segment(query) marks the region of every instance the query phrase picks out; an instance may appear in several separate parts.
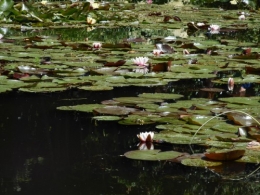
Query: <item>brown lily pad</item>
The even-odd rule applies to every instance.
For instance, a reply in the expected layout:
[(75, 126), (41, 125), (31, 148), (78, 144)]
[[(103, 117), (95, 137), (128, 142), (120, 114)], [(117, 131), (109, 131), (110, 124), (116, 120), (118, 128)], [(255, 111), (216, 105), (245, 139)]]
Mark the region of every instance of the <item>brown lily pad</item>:
[(245, 151), (246, 150), (220, 150), (222, 151), (209, 152), (205, 153), (205, 155), (208, 159), (220, 161), (227, 161), (236, 160), (240, 158), (244, 155)]

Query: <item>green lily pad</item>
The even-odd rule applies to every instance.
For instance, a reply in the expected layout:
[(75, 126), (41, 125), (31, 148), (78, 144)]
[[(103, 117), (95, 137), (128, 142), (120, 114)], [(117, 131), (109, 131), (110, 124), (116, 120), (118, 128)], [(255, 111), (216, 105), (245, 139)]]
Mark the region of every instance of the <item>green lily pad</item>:
[(194, 158), (196, 159), (185, 159), (181, 161), (181, 164), (188, 166), (201, 167), (211, 167), (223, 165), (222, 164), (221, 162), (207, 161), (209, 160), (198, 159)]
[(136, 150), (134, 151), (130, 151), (125, 153), (124, 156), (131, 159), (140, 160), (155, 161), (168, 160), (176, 158), (184, 154), (179, 152), (174, 151), (170, 151), (162, 152), (159, 150)]
[(220, 101), (231, 103), (242, 104), (242, 105), (244, 104), (248, 105), (259, 106), (259, 102), (260, 98), (258, 97), (234, 97), (230, 98), (219, 98)]
[(104, 107), (96, 108), (92, 111), (99, 114), (114, 115), (120, 115), (118, 116), (128, 115), (129, 113), (137, 111), (137, 109), (124, 107), (118, 106), (106, 106)]
[(98, 86), (94, 85), (96, 86), (88, 86), (78, 87), (78, 89), (90, 91), (106, 91), (113, 90), (113, 87), (108, 86), (104, 86), (96, 85)]
[(99, 121), (117, 121), (122, 119), (122, 117), (116, 116), (96, 116), (92, 118)]
[(113, 98), (113, 100), (123, 103), (130, 104), (137, 104), (148, 103), (163, 102), (163, 100), (159, 99), (144, 98), (140, 97), (121, 97), (117, 98)]
[(75, 111), (83, 112), (87, 112), (92, 113), (94, 109), (99, 108), (105, 107), (105, 105), (97, 104), (80, 104), (82, 105), (68, 106), (61, 106), (56, 108), (59, 110)]
[[(190, 142), (192, 139), (192, 135), (190, 134), (184, 134), (171, 131), (164, 130), (159, 133), (154, 135), (154, 140), (162, 140), (169, 143), (176, 144), (190, 144)], [(192, 143), (195, 144), (201, 144), (206, 142), (208, 138), (208, 136), (202, 135), (196, 135), (198, 136), (194, 137)]]
[(150, 98), (159, 99), (178, 99), (183, 97), (184, 96), (179, 94), (175, 94), (159, 93), (144, 93), (137, 96), (144, 98), (147, 98), (152, 99)]
[(125, 119), (119, 121), (118, 123), (122, 125), (145, 125), (154, 123), (156, 123), (149, 118), (151, 117), (145, 116), (144, 116), (132, 114), (133, 115), (128, 115), (128, 117), (124, 118)]

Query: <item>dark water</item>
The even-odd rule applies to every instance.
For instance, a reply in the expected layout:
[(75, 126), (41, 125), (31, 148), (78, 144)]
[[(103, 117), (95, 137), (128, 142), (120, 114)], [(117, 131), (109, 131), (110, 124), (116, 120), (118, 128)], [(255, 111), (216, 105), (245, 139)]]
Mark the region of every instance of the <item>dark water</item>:
[[(145, 162), (126, 159), (121, 155), (130, 150), (137, 149), (137, 141), (136, 134), (145, 131), (155, 130), (154, 126), (125, 126), (110, 122), (95, 122), (91, 120), (91, 114), (55, 110), (57, 106), (87, 103), (99, 103), (103, 100), (130, 95), (134, 96), (142, 92), (152, 92), (164, 89), (158, 88), (117, 88), (113, 91), (103, 92), (69, 91), (60, 93), (44, 94), (31, 94), (19, 92), (13, 92), (5, 94), (0, 94), (1, 117), (0, 130), (0, 194), (48, 195), (65, 194), (81, 195), (92, 194), (145, 194), (149, 195), (164, 194), (240, 194), (259, 194), (259, 176), (257, 172), (252, 178), (236, 181), (226, 180), (209, 169), (187, 167), (177, 163), (169, 162)], [(236, 166), (230, 175), (243, 176), (250, 173), (257, 166), (241, 164), (240, 168)], [(181, 146), (164, 145), (155, 145), (155, 149), (170, 150), (177, 148)], [(183, 151), (189, 151), (188, 147), (182, 146)]]

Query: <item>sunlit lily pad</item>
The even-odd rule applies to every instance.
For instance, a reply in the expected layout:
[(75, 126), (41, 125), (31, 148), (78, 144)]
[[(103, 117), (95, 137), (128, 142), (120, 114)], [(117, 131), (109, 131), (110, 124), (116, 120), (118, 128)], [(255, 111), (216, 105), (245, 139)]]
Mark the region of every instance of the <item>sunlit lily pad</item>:
[[(179, 133), (172, 131), (168, 131), (166, 130), (164, 131), (159, 132), (161, 133), (155, 134), (154, 139), (157, 140), (161, 140), (169, 143), (176, 144), (190, 144), (191, 140), (193, 144), (198, 144), (205, 143), (208, 138), (208, 136), (202, 135), (197, 135), (194, 139), (191, 134), (185, 134)], [(193, 138), (193, 141), (192, 139)]]
[(193, 124), (201, 126), (202, 125), (205, 123), (207, 126), (214, 125), (220, 123), (222, 119), (220, 118), (216, 118), (212, 119), (212, 116), (198, 115), (194, 115), (189, 117), (188, 116), (188, 120), (190, 124)]
[(159, 150), (136, 150), (134, 151), (130, 151), (125, 153), (124, 156), (131, 159), (140, 160), (155, 161), (168, 160), (176, 158), (179, 156), (181, 156), (183, 153), (178, 152), (174, 151), (170, 151), (162, 152)]
[(228, 113), (227, 115), (228, 119), (233, 121), (235, 124), (243, 126), (253, 126), (258, 125), (257, 121), (256, 121), (251, 117), (248, 115), (243, 114), (239, 113)]

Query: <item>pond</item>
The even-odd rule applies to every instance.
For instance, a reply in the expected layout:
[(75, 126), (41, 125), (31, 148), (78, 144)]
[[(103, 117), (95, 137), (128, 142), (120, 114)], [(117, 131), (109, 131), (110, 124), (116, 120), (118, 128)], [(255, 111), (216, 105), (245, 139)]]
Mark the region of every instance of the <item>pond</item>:
[[(5, 0), (0, 8), (3, 12), (0, 33), (4, 36), (1, 38), (0, 73), (1, 123), (0, 127), (1, 181), (0, 194), (138, 194), (240, 194), (258, 194), (259, 190), (259, 114), (259, 40), (258, 11), (251, 10), (241, 4), (234, 10), (221, 10), (214, 8), (196, 7), (192, 5), (181, 6), (171, 3), (157, 5), (148, 3), (104, 3), (98, 8), (91, 8), (90, 3), (38, 2), (32, 5), (24, 3), (11, 5), (10, 0)], [(142, 132), (154, 132), (153, 142), (140, 142), (137, 136)], [(89, 22), (85, 17), (92, 17), (97, 23)], [(240, 15), (245, 15), (245, 19), (239, 19)], [(220, 28), (214, 29), (218, 23)], [(55, 10), (53, 14), (48, 11)]]

